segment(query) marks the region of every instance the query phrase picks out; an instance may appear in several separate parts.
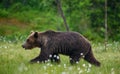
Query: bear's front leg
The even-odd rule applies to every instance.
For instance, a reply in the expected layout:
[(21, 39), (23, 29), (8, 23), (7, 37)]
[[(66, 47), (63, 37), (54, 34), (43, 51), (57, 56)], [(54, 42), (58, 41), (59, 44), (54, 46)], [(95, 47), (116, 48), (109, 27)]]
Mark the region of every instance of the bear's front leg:
[(39, 62), (40, 55), (35, 58), (31, 60), (30, 59), (30, 63), (35, 63)]
[(35, 58), (30, 61), (32, 63), (41, 62), (45, 62), (49, 60), (49, 53), (42, 50), (41, 51), (41, 52), (39, 56)]
[(55, 54), (49, 55), (49, 57), (52, 63), (53, 62), (60, 63), (60, 56), (58, 54), (54, 53)]

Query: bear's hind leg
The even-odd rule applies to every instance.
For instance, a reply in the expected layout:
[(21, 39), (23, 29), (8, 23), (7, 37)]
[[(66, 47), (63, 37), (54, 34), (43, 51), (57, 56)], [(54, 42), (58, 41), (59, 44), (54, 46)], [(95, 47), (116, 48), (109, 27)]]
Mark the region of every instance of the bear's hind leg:
[(71, 64), (75, 64), (79, 63), (80, 57), (80, 55), (71, 55), (70, 58), (70, 62)]
[(96, 60), (91, 49), (90, 49), (88, 53), (85, 55), (84, 59), (88, 62), (96, 66), (100, 66), (101, 65), (99, 61)]

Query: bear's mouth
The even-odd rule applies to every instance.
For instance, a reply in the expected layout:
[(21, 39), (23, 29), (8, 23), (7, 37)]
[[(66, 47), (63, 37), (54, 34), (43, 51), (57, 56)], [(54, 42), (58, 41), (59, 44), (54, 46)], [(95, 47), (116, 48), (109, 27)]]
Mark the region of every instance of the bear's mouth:
[(27, 47), (26, 47), (22, 45), (22, 47), (26, 50), (32, 49), (32, 47), (31, 46)]
[(32, 49), (32, 47), (31, 47), (28, 47), (23, 49), (28, 50)]

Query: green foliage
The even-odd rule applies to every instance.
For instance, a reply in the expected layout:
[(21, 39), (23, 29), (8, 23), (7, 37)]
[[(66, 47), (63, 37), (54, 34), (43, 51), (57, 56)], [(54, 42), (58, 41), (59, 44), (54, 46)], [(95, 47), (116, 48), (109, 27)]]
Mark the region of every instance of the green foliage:
[(10, 14), (9, 13), (8, 11), (4, 9), (0, 9), (0, 17), (6, 17)]
[[(11, 1), (13, 0), (2, 0), (0, 3), (0, 17), (3, 18), (16, 19), (21, 22), (26, 23), (25, 25), (24, 23), (25, 29), (27, 26), (27, 29), (22, 30), (24, 31), (18, 30), (18, 31), (27, 33), (27, 32), (31, 30), (35, 30), (42, 31), (50, 29), (55, 30), (66, 31), (63, 23), (63, 19), (59, 16), (57, 6), (57, 4), (55, 0), (17, 0)], [(104, 40), (105, 29), (104, 26), (105, 9), (104, 5), (105, 1), (103, 0), (73, 0), (75, 1), (69, 0), (61, 0), (62, 6), (63, 11), (65, 15), (71, 31), (76, 31), (81, 33), (91, 40), (102, 41)], [(120, 39), (120, 25), (119, 27), (120, 21), (119, 23), (120, 15), (120, 8), (119, 6), (120, 2), (117, 0), (110, 0), (112, 1), (108, 1), (108, 39), (110, 40), (114, 40), (119, 41)], [(7, 29), (3, 29), (6, 27), (1, 27), (0, 30), (0, 34), (2, 35), (6, 35), (6, 34), (5, 30), (9, 30)], [(12, 33), (16, 32), (14, 28), (13, 27), (14, 32), (13, 30)], [(5, 24), (1, 24), (0, 22), (0, 25), (4, 25)], [(11, 30), (12, 30), (12, 28), (8, 29)], [(12, 24), (15, 25), (17, 24)], [(9, 35), (11, 34), (10, 32)]]
[[(120, 6), (119, 8), (120, 1), (116, 0), (110, 0), (112, 1), (108, 1), (107, 11), (108, 15), (108, 22), (107, 20), (108, 24), (108, 38), (114, 40), (120, 40), (118, 37), (120, 32), (120, 29), (119, 31), (120, 27), (119, 25), (120, 23), (118, 19), (120, 19), (119, 14)], [(105, 2), (104, 0), (93, 0), (92, 2), (93, 4), (91, 8), (92, 8), (91, 17), (91, 26), (95, 32), (97, 32), (99, 35), (100, 36), (103, 38), (104, 36), (104, 31), (105, 33), (104, 27), (105, 13), (104, 15), (105, 11), (105, 4), (104, 6)]]

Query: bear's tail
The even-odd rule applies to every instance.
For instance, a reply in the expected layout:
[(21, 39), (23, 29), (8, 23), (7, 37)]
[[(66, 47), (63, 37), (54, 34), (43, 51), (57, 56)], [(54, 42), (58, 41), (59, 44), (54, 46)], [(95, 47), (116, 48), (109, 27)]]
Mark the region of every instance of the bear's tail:
[(90, 63), (96, 66), (100, 67), (101, 63), (95, 59), (95, 58), (92, 51), (91, 46), (89, 52), (85, 55), (84, 59)]

